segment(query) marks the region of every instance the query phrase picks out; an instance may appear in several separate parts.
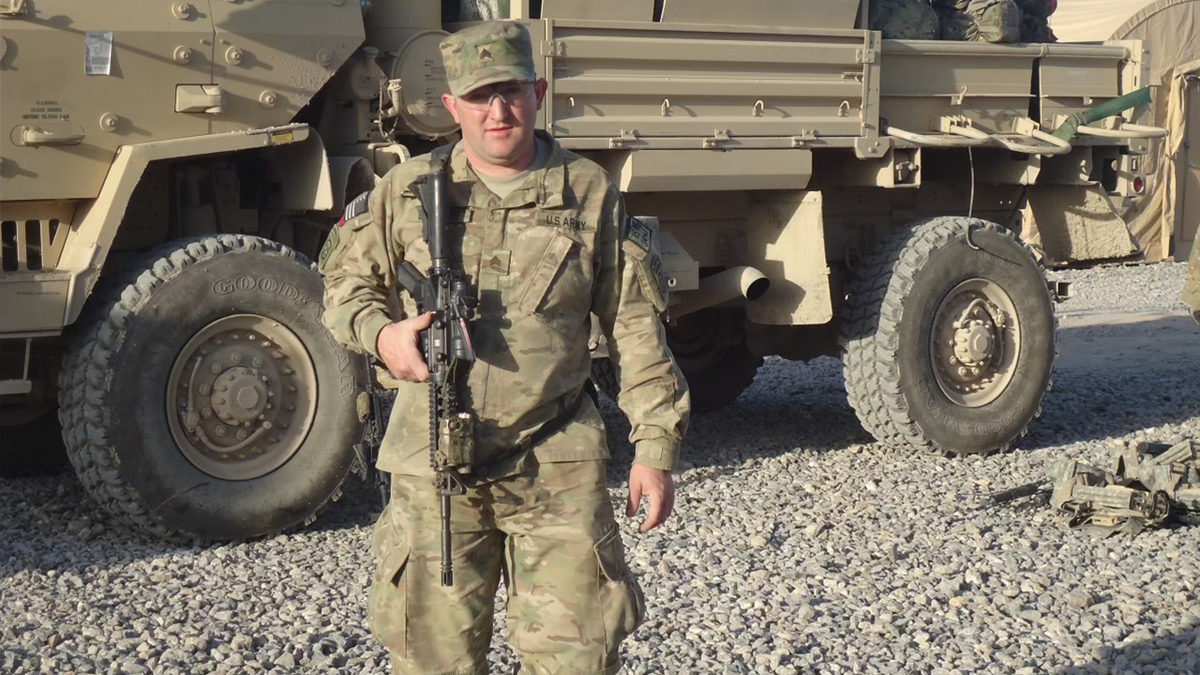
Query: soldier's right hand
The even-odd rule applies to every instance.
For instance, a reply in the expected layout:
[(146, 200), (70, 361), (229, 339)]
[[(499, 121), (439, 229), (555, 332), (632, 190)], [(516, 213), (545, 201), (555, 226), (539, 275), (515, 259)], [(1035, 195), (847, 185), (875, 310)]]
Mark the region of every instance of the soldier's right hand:
[(430, 374), (419, 347), (419, 333), (431, 325), (433, 317), (432, 311), (418, 316), (387, 325), (379, 332), (376, 345), (378, 353), (389, 371), (397, 378), (404, 381), (423, 382), (428, 380)]

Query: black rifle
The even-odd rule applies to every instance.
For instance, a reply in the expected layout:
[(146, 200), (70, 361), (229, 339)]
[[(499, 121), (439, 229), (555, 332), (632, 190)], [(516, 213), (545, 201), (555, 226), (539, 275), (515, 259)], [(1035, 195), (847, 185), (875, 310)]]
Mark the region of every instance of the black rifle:
[(395, 405), (396, 391), (385, 389), (379, 385), (373, 365), (368, 362), (366, 367), (368, 375), (367, 391), (370, 403), (370, 416), (366, 424), (362, 442), (354, 447), (364, 464), (363, 479), (371, 481), (379, 497), (381, 509), (386, 508), (390, 497), (390, 476), (376, 468), (391, 409)]
[(424, 235), (432, 263), (425, 276), (409, 261), (402, 262), (397, 269), (398, 281), (414, 299), (420, 313), (433, 312), (432, 325), (421, 334), (421, 347), (430, 373), (429, 388), (430, 418), (430, 456), (435, 475), (435, 485), (440, 497), (442, 565), (442, 586), (453, 586), (453, 566), (451, 544), (450, 496), (465, 494), (463, 477), (470, 472), (474, 450), (475, 417), (460, 408), (458, 388), (466, 367), (475, 360), (468, 322), (473, 318), (477, 302), (461, 264), (454, 269), (450, 256), (446, 194), (447, 176), (446, 165), (449, 155), (448, 149), (435, 153), (430, 173), (419, 179), (411, 186), (419, 196), (423, 211)]

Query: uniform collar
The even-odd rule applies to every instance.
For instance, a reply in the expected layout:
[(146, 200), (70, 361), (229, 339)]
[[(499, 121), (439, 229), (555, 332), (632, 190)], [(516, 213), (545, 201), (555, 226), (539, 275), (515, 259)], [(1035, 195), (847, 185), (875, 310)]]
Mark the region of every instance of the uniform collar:
[[(541, 130), (536, 130), (535, 134), (550, 146), (550, 155), (544, 168), (535, 172), (528, 178), (523, 186), (515, 190), (500, 203), (501, 208), (512, 208), (535, 205), (541, 208), (558, 208), (563, 206), (566, 181), (566, 158), (560, 146), (550, 135)], [(474, 169), (470, 166), (465, 153), (461, 147), (455, 147), (449, 165), (451, 174), (471, 186), (467, 205), (474, 208), (487, 208), (494, 196), (479, 179)]]

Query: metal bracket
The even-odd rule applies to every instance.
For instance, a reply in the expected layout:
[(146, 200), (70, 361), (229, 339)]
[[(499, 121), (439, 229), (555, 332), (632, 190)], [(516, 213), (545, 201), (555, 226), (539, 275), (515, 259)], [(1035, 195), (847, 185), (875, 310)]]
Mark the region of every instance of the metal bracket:
[(801, 148), (817, 139), (817, 134), (815, 131), (805, 130), (802, 129), (799, 135), (793, 136), (790, 138), (792, 148)]
[(627, 143), (638, 140), (637, 129), (619, 129), (619, 136), (609, 138), (609, 147), (612, 148), (617, 149), (625, 147)]
[(32, 382), (29, 378), (29, 370), (32, 347), (32, 338), (25, 338), (25, 344), (22, 375), (21, 379), (10, 379), (0, 380), (0, 394), (8, 395), (27, 394), (32, 391)]
[(878, 54), (877, 50), (872, 48), (866, 49), (856, 49), (856, 59), (858, 63), (865, 64), (871, 64), (876, 62)]
[(878, 158), (883, 156), (891, 147), (891, 139), (879, 137), (858, 137), (854, 139), (854, 148), (857, 158), (864, 159)]
[(539, 46), (539, 55), (545, 57), (561, 57), (565, 55), (565, 45), (560, 41), (542, 41)]
[(1062, 302), (1075, 296), (1072, 282), (1060, 281), (1047, 281), (1047, 285), (1055, 302)]
[(721, 143), (727, 142), (731, 140), (729, 130), (725, 129), (715, 129), (713, 137), (702, 139), (702, 147), (706, 149), (715, 149), (719, 147)]

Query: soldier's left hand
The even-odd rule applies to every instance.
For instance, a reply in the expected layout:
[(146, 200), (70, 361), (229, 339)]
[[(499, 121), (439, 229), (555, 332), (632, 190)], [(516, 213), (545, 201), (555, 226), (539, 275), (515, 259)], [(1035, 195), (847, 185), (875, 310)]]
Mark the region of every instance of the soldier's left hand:
[(639, 532), (646, 532), (665, 522), (672, 512), (674, 503), (674, 485), (671, 473), (665, 470), (634, 464), (630, 472), (629, 485), (629, 496), (626, 512), (627, 517), (634, 517), (639, 509), (643, 495), (649, 499), (649, 508), (646, 516), (639, 528)]

